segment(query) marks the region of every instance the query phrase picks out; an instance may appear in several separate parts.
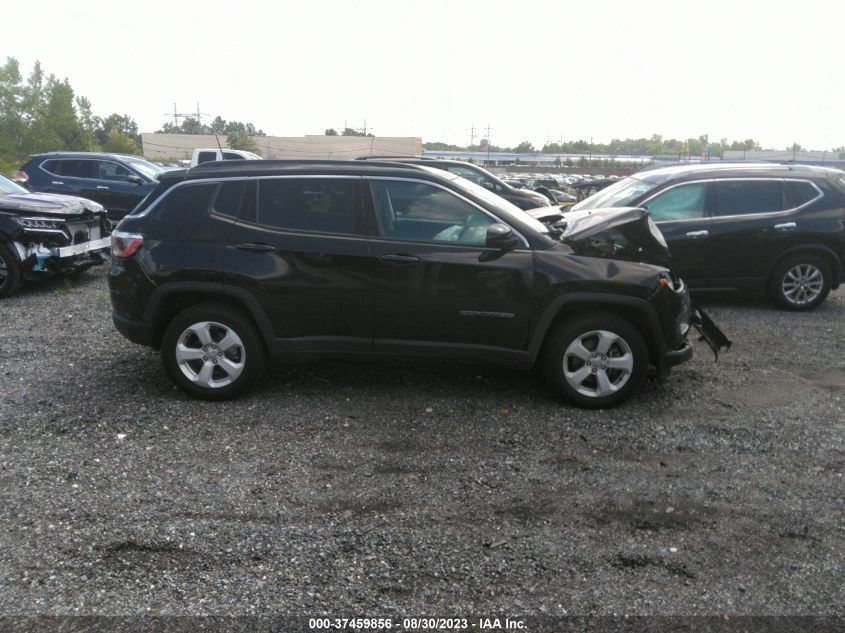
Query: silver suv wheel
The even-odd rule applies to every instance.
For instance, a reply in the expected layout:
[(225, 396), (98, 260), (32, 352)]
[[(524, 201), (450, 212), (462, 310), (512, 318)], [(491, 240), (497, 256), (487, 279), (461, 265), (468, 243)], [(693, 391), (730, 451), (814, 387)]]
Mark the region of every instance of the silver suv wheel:
[(819, 298), (824, 286), (824, 276), (821, 270), (814, 265), (809, 263), (798, 264), (787, 270), (782, 279), (782, 293), (786, 301), (797, 306), (807, 305)]
[(178, 366), (184, 376), (198, 386), (214, 389), (231, 385), (241, 374), (245, 368), (246, 354), (244, 344), (236, 332), (226, 325), (213, 321), (202, 321), (189, 326), (178, 336), (175, 352), (175, 358)]
[(624, 387), (630, 379), (634, 368), (634, 357), (629, 344), (619, 335), (607, 330), (594, 330), (582, 334), (573, 340), (564, 353), (563, 358), (563, 372), (566, 381), (573, 390), (582, 395), (594, 398), (600, 398), (612, 395)]

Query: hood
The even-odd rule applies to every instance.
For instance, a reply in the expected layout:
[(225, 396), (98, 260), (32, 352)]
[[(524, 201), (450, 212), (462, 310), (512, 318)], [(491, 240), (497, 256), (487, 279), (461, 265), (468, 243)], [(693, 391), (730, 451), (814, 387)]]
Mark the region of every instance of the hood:
[(548, 197), (539, 192), (530, 189), (522, 188), (513, 188), (512, 186), (510, 193), (512, 197), (532, 203), (533, 206), (549, 206), (551, 203)]
[(526, 209), (525, 212), (526, 213), (535, 219), (546, 224), (553, 224), (563, 219), (564, 217), (559, 207), (553, 206), (544, 206), (536, 208)]
[(19, 193), (0, 196), (0, 211), (14, 212), (22, 214), (56, 215), (60, 216), (81, 215), (92, 213), (103, 213), (104, 207), (98, 203), (84, 198), (59, 194), (43, 193)]
[(553, 226), (559, 233), (559, 239), (580, 255), (626, 260), (669, 267), (671, 255), (664, 237), (645, 209), (628, 207), (618, 208), (594, 209), (579, 211), (571, 211), (563, 214), (562, 219)]

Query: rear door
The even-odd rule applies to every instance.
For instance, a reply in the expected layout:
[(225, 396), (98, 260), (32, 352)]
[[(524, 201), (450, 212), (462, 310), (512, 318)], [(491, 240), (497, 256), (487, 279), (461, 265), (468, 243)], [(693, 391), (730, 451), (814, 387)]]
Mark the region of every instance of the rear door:
[(711, 274), (714, 285), (757, 285), (765, 278), (773, 261), (789, 244), (795, 224), (784, 212), (786, 207), (783, 179), (777, 178), (739, 179), (715, 180), (713, 184), (713, 221), (711, 231), (712, 254)]
[(36, 164), (35, 168), (30, 176), (28, 184), (34, 191), (72, 195), (79, 195), (79, 190), (73, 187), (74, 183), (65, 180), (62, 173), (63, 161), (59, 159), (49, 159)]
[(672, 256), (672, 270), (692, 285), (703, 286), (708, 285), (711, 272), (710, 268), (711, 248), (711, 221), (707, 209), (708, 196), (710, 195), (710, 181), (687, 182), (669, 187), (641, 202), (639, 206), (646, 208), (666, 239)]
[[(50, 175), (41, 191), (88, 197), (83, 193), (93, 174), (93, 161), (88, 159), (65, 158), (46, 161), (41, 167)], [(99, 202), (98, 198), (89, 198)]]
[(270, 319), (280, 350), (329, 352), (370, 351), (372, 339), (372, 300), (370, 251), (364, 225), (361, 198), (362, 178), (350, 176), (286, 176), (250, 179), (239, 218), (227, 240), (222, 267), (226, 283), (250, 292)]
[(525, 347), (532, 313), (533, 257), (527, 246), (502, 253), (484, 247), (487, 227), (500, 221), (472, 202), (439, 185), (410, 179), (370, 178), (367, 202), (374, 272), (374, 351), (401, 353), (479, 357), (502, 349), (519, 350)]

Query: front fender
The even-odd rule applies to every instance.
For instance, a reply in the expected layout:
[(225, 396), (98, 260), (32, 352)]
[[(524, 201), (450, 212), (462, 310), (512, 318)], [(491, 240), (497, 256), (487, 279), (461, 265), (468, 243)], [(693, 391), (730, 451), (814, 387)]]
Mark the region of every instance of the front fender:
[(643, 333), (649, 345), (650, 352), (656, 361), (665, 353), (666, 343), (659, 317), (654, 307), (646, 300), (623, 295), (594, 292), (574, 292), (560, 295), (552, 299), (544, 309), (531, 336), (528, 351), (532, 362), (536, 361), (549, 330), (560, 315), (574, 308), (582, 306), (584, 311), (607, 309), (617, 312), (621, 311), (635, 316), (636, 325), (645, 331)]

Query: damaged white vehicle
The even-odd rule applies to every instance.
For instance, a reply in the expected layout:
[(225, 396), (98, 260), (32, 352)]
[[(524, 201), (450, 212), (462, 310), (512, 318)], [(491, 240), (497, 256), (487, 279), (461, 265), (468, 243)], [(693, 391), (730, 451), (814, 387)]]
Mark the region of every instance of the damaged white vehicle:
[(78, 272), (91, 266), (103, 263), (108, 257), (111, 228), (102, 205), (83, 198), (57, 194), (33, 193), (0, 175), (0, 298), (13, 294), (25, 281)]

